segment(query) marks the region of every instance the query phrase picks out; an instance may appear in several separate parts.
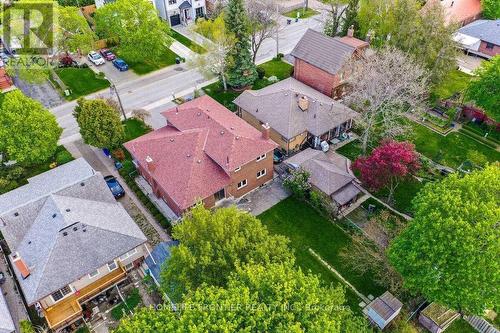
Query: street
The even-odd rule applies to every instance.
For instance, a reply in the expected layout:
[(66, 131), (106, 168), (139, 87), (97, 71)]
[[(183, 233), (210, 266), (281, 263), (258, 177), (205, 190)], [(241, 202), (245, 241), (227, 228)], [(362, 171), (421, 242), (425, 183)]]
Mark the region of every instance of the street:
[[(174, 93), (176, 97), (191, 93), (195, 90), (216, 81), (214, 79), (208, 80), (197, 70), (189, 67), (185, 64), (170, 66), (146, 75), (139, 76), (135, 79), (114, 81), (127, 114), (130, 115), (134, 109), (144, 109), (150, 111), (151, 117), (148, 122), (155, 128), (163, 126), (164, 122), (161, 112), (174, 105), (171, 101)], [(280, 20), (281, 27), (279, 33), (279, 52), (285, 54), (290, 53), (305, 32), (309, 28), (320, 30), (322, 26), (319, 16), (294, 22), (287, 26), (285, 17)], [(63, 131), (59, 143), (64, 144), (72, 142), (80, 138), (78, 126), (72, 114), (77, 101), (72, 101), (58, 106), (51, 109)], [(276, 56), (276, 39), (266, 39), (262, 44), (257, 56), (257, 63), (259, 64), (270, 60)], [(108, 89), (90, 95), (86, 98), (105, 97), (110, 97), (110, 90)]]

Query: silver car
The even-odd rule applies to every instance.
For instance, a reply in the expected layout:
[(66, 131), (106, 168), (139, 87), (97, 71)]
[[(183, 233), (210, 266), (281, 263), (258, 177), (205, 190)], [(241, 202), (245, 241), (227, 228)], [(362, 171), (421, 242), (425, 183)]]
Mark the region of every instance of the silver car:
[(90, 62), (97, 66), (102, 65), (106, 62), (105, 61), (103, 57), (101, 55), (94, 51), (91, 51), (88, 55), (87, 57)]

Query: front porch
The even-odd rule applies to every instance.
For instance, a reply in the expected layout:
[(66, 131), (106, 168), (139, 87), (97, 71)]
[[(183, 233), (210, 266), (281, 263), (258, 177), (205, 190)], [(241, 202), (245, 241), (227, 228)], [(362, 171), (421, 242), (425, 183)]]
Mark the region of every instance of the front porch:
[(43, 310), (45, 318), (50, 329), (56, 330), (68, 325), (82, 318), (82, 304), (106, 290), (112, 287), (126, 278), (126, 271), (120, 264), (119, 267), (105, 276), (97, 280), (50, 307)]

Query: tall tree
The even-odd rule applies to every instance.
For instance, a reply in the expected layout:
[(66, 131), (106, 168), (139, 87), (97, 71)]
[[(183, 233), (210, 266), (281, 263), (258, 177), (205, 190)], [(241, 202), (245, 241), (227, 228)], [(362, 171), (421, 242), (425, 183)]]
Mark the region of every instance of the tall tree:
[(65, 7), (59, 6), (58, 13), (59, 28), (58, 35), (58, 49), (64, 52), (77, 52), (80, 54), (85, 54), (94, 48), (94, 44), (96, 37), (94, 33), (91, 29), (85, 18), (82, 16), (78, 7)]
[(261, 45), (264, 40), (271, 38), (279, 27), (278, 22), (279, 15), (278, 8), (278, 3), (274, 0), (246, 0), (246, 9), (249, 22), (249, 32), (251, 39), (251, 47), (253, 56), (252, 59), (255, 64), (256, 61), (256, 57)]
[(401, 119), (407, 114), (413, 114), (418, 112), (424, 107), (427, 93), (427, 73), (425, 69), (409, 56), (400, 50), (391, 47), (387, 47), (380, 50), (373, 56), (368, 59), (360, 59), (357, 64), (353, 64), (354, 72), (349, 75), (348, 80), (351, 89), (346, 97), (346, 102), (362, 114), (358, 121), (363, 129), (361, 137), (363, 153), (365, 152), (370, 141), (376, 136), (393, 138), (402, 134), (408, 129), (402, 124)]
[(343, 304), (345, 299), (343, 290), (339, 287), (335, 288), (323, 286), (318, 276), (306, 274), (290, 265), (271, 264), (266, 266), (258, 265), (245, 265), (230, 276), (227, 287), (203, 286), (187, 296), (184, 300), (182, 309), (175, 316), (169, 309), (157, 311), (150, 309), (139, 311), (135, 316), (123, 320), (116, 331), (117, 333), (150, 332), (207, 332), (369, 332), (364, 319), (353, 315)]
[(211, 40), (203, 45), (207, 52), (204, 54), (200, 54), (193, 59), (192, 64), (196, 67), (207, 77), (217, 75), (222, 83), (225, 91), (227, 90), (227, 72), (232, 63), (232, 59), (230, 55), (235, 43), (235, 37), (226, 29), (223, 17), (223, 14), (222, 14), (214, 20), (202, 20), (196, 24), (195, 30)]
[(229, 0), (224, 19), (228, 31), (234, 35), (236, 40), (235, 45), (231, 53), (232, 61), (232, 65), (228, 73), (228, 84), (233, 87), (240, 88), (251, 85), (257, 78), (257, 74), (256, 67), (252, 60), (250, 49), (249, 22), (244, 5), (243, 0)]
[(346, 5), (348, 0), (326, 0), (323, 2), (331, 7), (328, 10), (328, 15), (323, 28), (324, 32), (327, 36), (333, 37), (338, 35), (342, 20), (343, 20), (344, 14), (348, 6)]
[(162, 290), (176, 301), (187, 292), (195, 289), (204, 283), (209, 285), (224, 286), (227, 282), (228, 276), (240, 265), (251, 262), (265, 264), (275, 262), (282, 262), (292, 260), (292, 255), (287, 245), (288, 241), (285, 237), (271, 235), (261, 222), (251, 215), (234, 207), (219, 209), (213, 212), (209, 211), (199, 204), (184, 217), (182, 223), (175, 226), (173, 230), (173, 236), (180, 241), (180, 245), (172, 250), (172, 255), (168, 262), (167, 268), (162, 273)]
[(355, 34), (359, 36), (359, 24), (357, 19), (357, 15), (359, 10), (359, 0), (348, 0), (347, 5), (342, 22), (341, 23), (341, 30), (340, 35), (344, 36), (347, 34), (348, 30), (351, 26), (354, 28)]
[(484, 18), (489, 19), (499, 19), (500, 17), (500, 3), (496, 0), (481, 0), (481, 5), (483, 13), (482, 13)]
[(151, 2), (147, 0), (118, 0), (98, 9), (95, 16), (96, 27), (96, 31), (99, 36), (105, 38), (115, 38), (119, 40), (119, 53), (130, 61), (139, 61), (144, 60), (144, 53), (147, 49), (147, 58), (152, 62), (157, 62), (164, 58), (172, 40), (169, 34), (169, 26), (158, 17), (157, 11)]
[(396, 188), (402, 180), (413, 175), (420, 167), (419, 157), (414, 148), (414, 145), (408, 142), (398, 142), (389, 140), (384, 142), (378, 147), (368, 156), (359, 158), (353, 163), (352, 168), (360, 172), (362, 182), (367, 185), (370, 189), (376, 191), (386, 187), (389, 191), (388, 198), (388, 202), (392, 202), (393, 195)]
[(0, 151), (4, 159), (10, 159), (28, 165), (45, 161), (54, 155), (62, 130), (58, 125), (55, 117), (37, 101), (25, 96), (19, 89), (6, 94), (0, 109)]
[(485, 309), (500, 305), (500, 294), (497, 289), (500, 284), (500, 234), (499, 230), (500, 212), (499, 198), (500, 178), (500, 164), (497, 163), (463, 177), (453, 174), (438, 182), (427, 184), (413, 200), (414, 218), (407, 227), (392, 243), (388, 252), (390, 260), (403, 277), (405, 286), (412, 291), (421, 293), (430, 301), (435, 301), (461, 312), (482, 315)]
[(98, 148), (115, 148), (122, 144), (124, 139), (124, 129), (121, 122), (119, 111), (105, 100), (101, 99), (94, 99), (88, 100), (81, 98), (78, 101), (73, 114), (77, 121), (80, 128), (80, 133), (85, 143)]
[(479, 68), (476, 69), (475, 73), (476, 75), (470, 83), (466, 93), (468, 99), (473, 100), (475, 104), (484, 109), (490, 117), (496, 120), (497, 122), (500, 121), (500, 54), (487, 61), (484, 61)]

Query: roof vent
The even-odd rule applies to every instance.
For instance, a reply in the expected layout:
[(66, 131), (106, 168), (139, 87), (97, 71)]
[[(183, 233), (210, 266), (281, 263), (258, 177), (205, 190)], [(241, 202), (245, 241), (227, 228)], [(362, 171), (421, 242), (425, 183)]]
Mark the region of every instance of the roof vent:
[(84, 232), (88, 231), (86, 229), (82, 229), (83, 233)]
[(225, 131), (224, 133), (224, 130), (221, 130), (220, 133), (222, 135), (224, 135)]
[(238, 140), (241, 138), (238, 136), (236, 136), (235, 139)]
[(175, 141), (174, 138), (170, 138), (170, 142), (174, 142)]
[(201, 116), (201, 112), (197, 112), (197, 116)]
[(28, 241), (29, 246), (32, 242), (30, 241)]
[(259, 111), (258, 107), (256, 110), (256, 113), (260, 112)]
[(20, 213), (16, 212), (15, 211), (14, 216), (18, 217), (16, 216), (19, 216), (19, 214)]
[(85, 183), (81, 182), (80, 185), (81, 186), (85, 186)]
[(55, 212), (52, 216), (52, 218), (55, 218), (57, 215)]
[(148, 163), (152, 163), (153, 161), (153, 159), (148, 155), (147, 157), (146, 155), (145, 161)]
[(230, 127), (231, 131), (232, 130), (236, 129), (234, 127)]
[(69, 234), (66, 232), (67, 231), (63, 232), (63, 236), (67, 236)]
[(68, 207), (66, 210), (66, 212), (70, 212), (71, 211)]
[(190, 156), (191, 158), (191, 154), (187, 153), (189, 154), (185, 155), (189, 158)]
[(197, 160), (197, 163), (200, 164), (201, 164), (201, 160)]
[(79, 229), (77, 227), (73, 227), (73, 231), (77, 231)]

